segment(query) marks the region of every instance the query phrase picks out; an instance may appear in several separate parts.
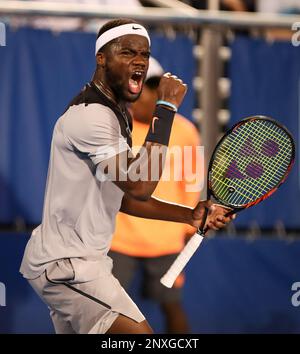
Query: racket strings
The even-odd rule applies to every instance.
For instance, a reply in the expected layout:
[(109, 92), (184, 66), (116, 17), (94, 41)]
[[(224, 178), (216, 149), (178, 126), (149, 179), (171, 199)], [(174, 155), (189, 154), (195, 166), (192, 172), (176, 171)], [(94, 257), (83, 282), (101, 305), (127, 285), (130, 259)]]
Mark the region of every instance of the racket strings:
[[(266, 163), (261, 161), (261, 157), (255, 164), (254, 159), (249, 164), (249, 160), (244, 159), (244, 164), (243, 168), (238, 164), (234, 167), (242, 170), (244, 169), (248, 170), (247, 172), (251, 175), (252, 179), (245, 180), (242, 184), (240, 180), (238, 184), (243, 191), (239, 190), (242, 196), (247, 199), (251, 198), (260, 197), (260, 194), (263, 194), (273, 187), (274, 183), (276, 184), (280, 181), (281, 175), (285, 173), (285, 170), (280, 171), (277, 167), (277, 163), (273, 164), (275, 171), (275, 174), (272, 170), (272, 175), (265, 170)], [(223, 184), (222, 192), (226, 192), (227, 184)], [(259, 184), (255, 178), (259, 177), (259, 175), (262, 175), (261, 179)], [(277, 177), (274, 181), (270, 181), (276, 173), (277, 173)], [(239, 177), (238, 175), (239, 179), (244, 178), (248, 178), (245, 176)], [(229, 176), (231, 180), (236, 176)], [(281, 172), (278, 177), (278, 171)], [(246, 160), (247, 166), (244, 165)], [(235, 195), (235, 199), (239, 196)], [(232, 201), (237, 203), (237, 200)], [(249, 183), (250, 180), (253, 183)]]
[[(248, 172), (251, 174), (251, 168), (255, 163), (254, 168), (254, 174), (260, 172), (258, 167), (256, 166), (262, 166), (262, 159), (256, 152), (258, 150), (258, 146), (254, 146), (256, 142), (253, 142), (253, 146), (252, 149), (247, 146), (246, 147), (250, 150), (254, 149), (255, 150), (250, 152), (252, 152), (251, 161), (250, 167)], [(239, 155), (239, 166), (237, 166), (237, 163), (234, 166), (237, 170), (240, 175), (241, 176), (237, 176), (237, 178), (246, 178), (245, 173), (243, 174), (239, 171), (242, 170), (246, 170), (247, 167), (249, 167), (249, 159), (245, 158), (241, 158)], [(241, 154), (241, 149), (242, 149), (246, 148), (243, 146), (242, 147), (238, 145), (233, 145), (237, 147), (235, 149), (234, 147), (230, 153), (230, 149), (226, 149), (226, 156), (228, 156), (228, 160), (238, 162), (234, 159), (234, 158), (237, 153)], [(255, 179), (253, 179), (254, 181), (254, 186), (259, 188), (259, 192), (264, 193), (266, 193), (264, 192), (270, 188), (266, 185), (267, 183), (268, 182), (267, 178), (274, 177), (274, 173), (270, 176), (270, 171), (265, 171), (265, 176), (264, 180), (265, 186), (264, 190), (258, 187), (261, 187), (262, 183), (258, 184), (257, 182), (255, 185)], [(274, 163), (273, 166), (276, 172), (279, 172), (279, 175), (284, 174), (288, 165), (287, 163), (287, 166), (282, 166), (277, 163), (278, 164)], [(288, 153), (291, 151), (284, 148), (283, 143), (280, 149), (282, 149), (282, 153), (284, 152)], [(269, 155), (273, 152), (272, 151), (265, 148), (264, 151), (266, 156), (266, 151)], [(246, 143), (249, 138), (245, 137), (244, 132), (242, 137), (245, 141)], [(219, 153), (219, 156), (216, 156), (216, 162), (220, 164), (220, 160), (217, 158), (221, 155)], [(284, 157), (283, 156), (276, 160), (279, 161), (284, 161)], [(252, 135), (252, 130), (250, 133), (247, 128), (244, 130), (247, 130), (247, 134), (251, 133)], [(265, 134), (265, 137), (267, 138), (271, 137)], [(274, 183), (268, 183), (271, 187)], [(225, 143), (224, 145), (223, 154), (225, 151)], [(263, 161), (263, 162), (267, 162), (269, 166), (269, 161)], [(252, 143), (252, 136), (251, 134), (251, 140), (250, 140)], [(231, 141), (229, 145), (231, 146), (232, 142)], [(255, 190), (251, 191), (255, 193)], [(279, 152), (275, 151), (277, 155), (277, 153)], [(289, 145), (291, 145), (290, 143), (289, 141)], [(253, 176), (253, 172), (252, 170), (252, 174)]]
[[(276, 144), (278, 150), (275, 151), (275, 155), (271, 157), (277, 157), (272, 160), (272, 164), (270, 164), (270, 160), (267, 159), (272, 156), (266, 156), (265, 153), (259, 156), (259, 160), (258, 163), (264, 163), (265, 171), (264, 176), (262, 173), (262, 180), (260, 185), (267, 183), (268, 179), (273, 177), (277, 177), (281, 179), (283, 174), (285, 173), (290, 161), (291, 153), (291, 141), (284, 139), (287, 138), (287, 134), (282, 135), (277, 134), (276, 140), (281, 137), (281, 141), (274, 142), (274, 136), (272, 138), (273, 140), (265, 140)], [(280, 132), (279, 127), (275, 126), (275, 130), (271, 130), (267, 127), (269, 135), (273, 133), (277, 130)], [(269, 184), (273, 186), (274, 183), (278, 184), (278, 180), (273, 183)], [(259, 185), (255, 183), (255, 179), (254, 178), (254, 185), (257, 186)], [(248, 128), (248, 133), (251, 134), (251, 132)], [(289, 145), (289, 149), (285, 147)], [(285, 133), (282, 129), (281, 132)], [(283, 165), (287, 162), (286, 166)], [(261, 147), (265, 144), (263, 143)], [(247, 125), (245, 128), (247, 129)], [(267, 137), (266, 135), (263, 137)], [(266, 188), (267, 190), (270, 188)]]
[[(268, 186), (266, 186), (267, 178), (269, 179), (274, 176), (274, 171), (272, 171), (272, 175), (271, 177), (270, 173), (265, 173), (268, 171), (264, 171), (265, 179), (260, 185), (258, 183), (255, 183), (255, 178), (253, 178), (252, 182), (252, 186), (255, 187), (256, 191), (256, 193), (258, 193), (257, 188), (258, 186), (259, 188), (261, 184), (265, 188), (262, 190), (260, 190), (260, 192), (265, 193)], [(254, 171), (256, 175), (258, 173), (258, 175), (261, 174), (263, 175), (263, 171), (262, 171), (266, 164), (264, 160), (264, 165), (262, 168), (261, 161), (261, 155), (260, 158), (258, 162), (254, 166)], [(247, 165), (246, 170), (248, 167), (248, 171), (251, 175), (251, 169), (249, 169), (249, 163), (248, 166)], [(278, 168), (276, 169), (276, 164), (273, 164), (276, 173), (277, 170), (278, 173)], [(252, 157), (252, 162), (251, 162), (250, 166), (254, 164), (256, 162), (253, 162), (254, 159)], [(253, 165), (252, 167), (252, 175), (253, 175)], [(261, 168), (261, 170), (259, 170), (260, 169), (255, 166), (257, 166)], [(253, 192), (251, 193), (255, 192), (255, 190), (250, 191)], [(248, 187), (250, 187), (249, 183), (248, 182)], [(245, 159), (246, 163), (248, 163), (247, 159), (246, 161)], [(258, 176), (251, 176), (254, 177), (258, 177)], [(252, 129), (251, 132), (252, 133), (253, 133)], [(286, 171), (282, 171), (283, 173)], [(241, 148), (244, 149), (244, 147)], [(254, 148), (257, 149), (257, 147)], [(240, 153), (242, 152), (240, 151), (239, 151)], [(244, 166), (243, 166), (244, 168), (246, 167)], [(281, 173), (280, 176), (281, 178)]]
[(281, 181), (289, 166), (292, 158), (293, 144), (288, 134), (276, 124), (271, 121), (265, 120), (251, 120), (239, 126), (231, 133), (226, 137), (219, 147), (215, 155), (211, 171), (211, 188), (218, 198), (228, 203), (235, 205), (244, 205), (254, 201), (262, 196), (275, 187)]

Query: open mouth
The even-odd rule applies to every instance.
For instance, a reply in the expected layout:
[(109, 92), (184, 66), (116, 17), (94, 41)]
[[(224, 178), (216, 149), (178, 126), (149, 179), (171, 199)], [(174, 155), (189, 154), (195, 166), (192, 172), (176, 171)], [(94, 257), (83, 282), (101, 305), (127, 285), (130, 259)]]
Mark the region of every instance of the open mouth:
[(137, 94), (141, 92), (144, 74), (142, 71), (135, 71), (131, 76), (129, 80), (129, 91), (134, 94)]

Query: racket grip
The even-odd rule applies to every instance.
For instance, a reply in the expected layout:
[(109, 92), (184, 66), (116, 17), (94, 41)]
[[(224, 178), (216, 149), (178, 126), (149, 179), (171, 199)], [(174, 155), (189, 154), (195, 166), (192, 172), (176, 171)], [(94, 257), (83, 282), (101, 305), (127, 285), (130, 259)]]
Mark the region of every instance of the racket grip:
[(160, 280), (161, 283), (165, 286), (169, 288), (171, 288), (173, 285), (176, 279), (182, 271), (188, 262), (200, 245), (203, 239), (203, 236), (202, 236), (196, 232), (188, 242), (183, 249), (169, 269), (165, 274)]

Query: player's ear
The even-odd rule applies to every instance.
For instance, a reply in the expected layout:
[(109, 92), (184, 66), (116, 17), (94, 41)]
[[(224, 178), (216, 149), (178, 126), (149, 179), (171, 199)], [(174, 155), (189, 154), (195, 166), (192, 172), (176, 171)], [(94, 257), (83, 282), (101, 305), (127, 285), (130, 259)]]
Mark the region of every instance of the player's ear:
[(104, 53), (102, 52), (98, 52), (96, 56), (96, 60), (97, 64), (98, 65), (102, 67), (105, 67), (106, 62), (106, 58)]

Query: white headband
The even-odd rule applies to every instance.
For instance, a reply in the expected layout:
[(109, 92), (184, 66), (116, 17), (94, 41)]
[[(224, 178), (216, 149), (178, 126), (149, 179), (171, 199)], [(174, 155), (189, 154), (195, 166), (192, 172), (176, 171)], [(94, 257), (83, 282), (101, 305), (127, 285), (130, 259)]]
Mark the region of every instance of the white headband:
[(105, 32), (98, 38), (96, 42), (95, 55), (97, 55), (98, 51), (106, 44), (116, 38), (126, 35), (133, 34), (142, 36), (147, 38), (150, 46), (151, 44), (150, 38), (147, 31), (144, 27), (139, 24), (133, 23), (129, 24), (127, 24), (118, 26), (111, 29)]

